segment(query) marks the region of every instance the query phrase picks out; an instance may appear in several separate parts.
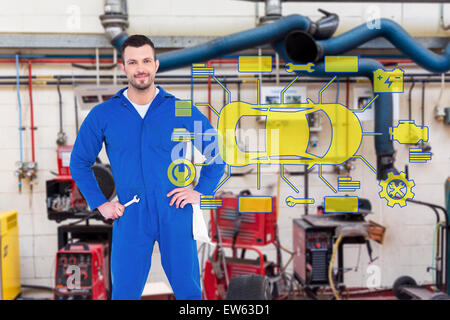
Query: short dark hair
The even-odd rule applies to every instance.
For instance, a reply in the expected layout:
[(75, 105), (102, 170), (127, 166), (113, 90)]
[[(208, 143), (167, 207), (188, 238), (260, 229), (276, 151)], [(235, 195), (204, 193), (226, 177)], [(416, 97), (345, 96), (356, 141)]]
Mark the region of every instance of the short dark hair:
[(123, 43), (121, 46), (120, 51), (122, 57), (123, 63), (124, 65), (125, 63), (124, 59), (123, 61), (124, 56), (124, 52), (125, 48), (129, 46), (134, 47), (140, 47), (146, 45), (150, 45), (152, 48), (154, 52), (154, 58), (156, 61), (156, 54), (155, 47), (153, 43), (148, 37), (144, 35), (140, 35), (136, 34), (137, 35), (132, 35), (127, 38)]

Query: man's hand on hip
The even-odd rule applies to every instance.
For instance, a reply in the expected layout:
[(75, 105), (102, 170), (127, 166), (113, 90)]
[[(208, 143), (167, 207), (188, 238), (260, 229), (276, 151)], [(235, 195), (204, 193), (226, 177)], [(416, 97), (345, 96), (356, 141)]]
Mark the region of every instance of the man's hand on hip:
[(125, 207), (117, 201), (113, 201), (115, 202), (106, 202), (99, 206), (98, 209), (103, 217), (114, 220), (122, 216), (124, 211)]
[(202, 194), (197, 191), (187, 188), (175, 188), (167, 194), (167, 197), (173, 196), (170, 201), (170, 205), (171, 207), (174, 203), (176, 206), (176, 208), (184, 208), (185, 205), (190, 203), (191, 204), (195, 204), (200, 202), (200, 197)]

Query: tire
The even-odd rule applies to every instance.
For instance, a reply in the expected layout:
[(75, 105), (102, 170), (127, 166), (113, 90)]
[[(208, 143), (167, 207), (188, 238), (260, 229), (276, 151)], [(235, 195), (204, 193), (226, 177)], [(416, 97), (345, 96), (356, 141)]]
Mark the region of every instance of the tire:
[(442, 292), (439, 292), (435, 294), (431, 297), (431, 300), (450, 300), (450, 296)]
[(394, 282), (393, 286), (393, 290), (394, 294), (398, 299), (403, 300), (411, 300), (412, 298), (411, 296), (404, 292), (403, 293), (402, 287), (404, 286), (408, 286), (412, 287), (417, 286), (416, 282), (412, 277), (408, 276), (401, 276)]
[(318, 288), (312, 288), (308, 286), (305, 286), (304, 289), (304, 291), (308, 298), (309, 298), (313, 300), (318, 300), (317, 294), (318, 290)]
[(242, 275), (240, 276), (235, 276), (230, 280), (226, 296), (226, 300), (270, 300), (271, 295), (270, 290), (269, 282), (266, 276), (258, 275)]
[(111, 201), (116, 195), (116, 188), (114, 179), (109, 165), (96, 163), (92, 166), (92, 170), (100, 188), (103, 194), (108, 201)]

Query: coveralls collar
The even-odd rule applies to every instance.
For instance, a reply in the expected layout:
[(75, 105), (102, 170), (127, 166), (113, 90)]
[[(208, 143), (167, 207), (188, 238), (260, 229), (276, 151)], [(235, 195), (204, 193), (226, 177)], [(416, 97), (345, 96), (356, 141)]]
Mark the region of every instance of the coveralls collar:
[[(159, 90), (159, 92), (154, 98), (149, 107), (153, 109), (157, 106), (162, 103), (164, 98), (168, 98), (172, 96), (172, 95), (166, 92), (162, 87), (158, 86), (156, 86)], [(123, 93), (127, 88), (128, 90), (128, 85), (127, 87), (120, 89), (113, 97), (113, 98), (120, 99), (119, 101), (126, 107), (128, 107), (131, 111), (136, 113), (136, 115), (140, 117), (140, 116), (132, 105), (128, 99), (127, 100), (123, 94)], [(148, 114), (150, 110), (148, 110), (146, 114), (147, 115)], [(144, 119), (146, 118), (145, 116)]]
[[(159, 92), (157, 96), (165, 97), (169, 97), (172, 95), (168, 93), (160, 86), (156, 86), (159, 90)], [(119, 90), (113, 97), (114, 98), (122, 98), (124, 97), (123, 92), (128, 89), (128, 86)]]

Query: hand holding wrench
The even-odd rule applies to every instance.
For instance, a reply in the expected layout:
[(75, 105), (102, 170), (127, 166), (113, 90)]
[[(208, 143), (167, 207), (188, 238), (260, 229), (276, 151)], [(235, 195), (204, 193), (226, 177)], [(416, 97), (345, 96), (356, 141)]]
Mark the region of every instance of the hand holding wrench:
[(124, 207), (128, 207), (130, 205), (134, 203), (138, 203), (140, 200), (140, 198), (137, 198), (137, 195), (135, 195), (134, 198), (125, 204)]
[(309, 73), (313, 72), (314, 70), (314, 63), (303, 64), (299, 64), (287, 63), (286, 66), (286, 70), (287, 72), (302, 71), (306, 71)]

